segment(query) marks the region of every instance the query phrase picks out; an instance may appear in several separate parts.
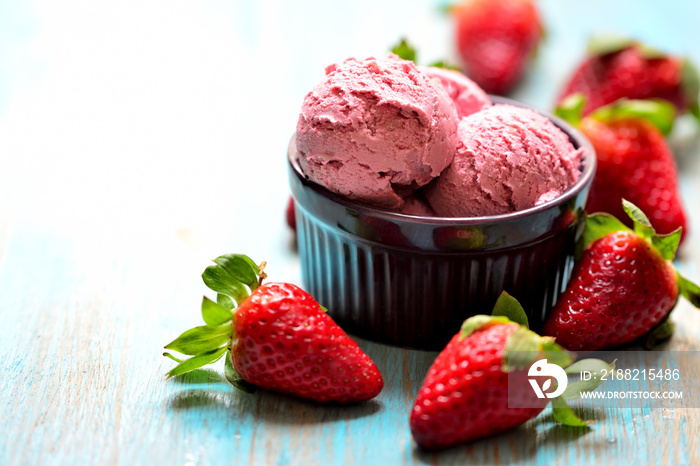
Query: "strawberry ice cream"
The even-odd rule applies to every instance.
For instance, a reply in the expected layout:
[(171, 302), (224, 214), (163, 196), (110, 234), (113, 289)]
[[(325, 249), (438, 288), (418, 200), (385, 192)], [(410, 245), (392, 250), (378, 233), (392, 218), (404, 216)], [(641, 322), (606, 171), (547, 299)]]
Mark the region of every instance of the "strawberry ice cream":
[(359, 60), (353, 58), (327, 68), (325, 80), (316, 86), (305, 98), (297, 126), (296, 143), (301, 167), (308, 178), (334, 192), (352, 199), (388, 209), (401, 209), (405, 200), (415, 189), (428, 183), (441, 173), (450, 163), (455, 153), (458, 119), (454, 104), (444, 89), (410, 62), (390, 55), (382, 59), (370, 58)]
[(529, 208), (553, 199), (562, 193), (576, 181), (580, 174), (582, 150), (575, 150), (567, 136), (548, 119), (534, 111), (509, 105), (495, 105), (462, 119), (458, 129), (458, 141), (453, 162), (436, 181), (425, 189), (425, 194), (436, 215), (448, 217), (464, 217), (496, 215)]
[(444, 68), (432, 67), (420, 67), (419, 69), (432, 78), (438, 80), (453, 101), (459, 118), (470, 115), (486, 107), (491, 105), (491, 101), (486, 93), (475, 83), (461, 72)]
[(421, 193), (421, 191), (417, 191), (416, 193), (406, 198), (404, 203), (398, 212), (405, 215), (409, 215), (427, 217), (434, 217), (435, 213), (430, 206), (425, 198)]

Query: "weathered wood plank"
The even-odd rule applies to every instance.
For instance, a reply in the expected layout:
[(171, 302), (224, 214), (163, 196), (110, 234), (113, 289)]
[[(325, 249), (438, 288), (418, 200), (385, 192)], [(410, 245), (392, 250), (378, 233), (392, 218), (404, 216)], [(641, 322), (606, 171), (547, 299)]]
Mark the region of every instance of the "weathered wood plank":
[[(420, 452), (411, 441), (407, 420), (413, 400), (435, 353), (407, 350), (359, 340), (385, 376), (386, 388), (376, 400), (356, 406), (322, 406), (270, 393), (243, 394), (228, 386), (215, 368), (166, 382), (164, 375), (172, 363), (161, 356), (162, 345), (199, 320), (197, 312), (204, 288), (198, 277), (208, 260), (223, 252), (240, 251), (268, 261), (271, 276), (300, 283), (299, 263), (281, 219), (287, 194), (283, 154), (302, 98), (327, 64), (350, 55), (377, 54), (404, 34), (414, 37), (426, 60), (443, 58), (449, 45), (448, 23), (429, 2), (359, 0), (344, 10), (342, 22), (328, 2), (245, 2), (229, 7), (217, 3), (122, 6), (134, 15), (109, 22), (118, 11), (91, 9), (79, 2), (64, 2), (65, 17), (44, 3), (37, 5), (47, 26), (37, 26), (49, 73), (27, 94), (23, 88), (7, 105), (0, 99), (0, 323), (0, 461), (1, 465), (148, 464), (216, 465), (223, 464), (445, 464), (700, 464), (700, 411), (696, 409), (595, 409), (583, 413), (595, 423), (589, 431), (556, 426), (548, 412), (508, 433), (439, 453)], [(569, 70), (580, 57), (586, 37), (595, 28), (639, 35), (655, 46), (691, 55), (698, 62), (700, 4), (690, 0), (641, 4), (635, 0), (575, 2), (540, 0), (549, 35), (536, 63), (515, 97), (547, 109)], [(677, 262), (686, 276), (700, 282), (700, 149), (693, 124), (673, 142), (682, 175), (682, 193), (691, 214), (691, 232)], [(673, 315), (679, 327), (667, 350), (700, 350), (700, 313), (682, 301)], [(124, 50), (110, 37), (127, 32), (135, 38)], [(4, 12), (0, 4), (0, 30), (5, 31), (3, 18), (23, 19)], [(262, 72), (251, 77), (237, 68), (242, 64)], [(156, 35), (158, 23), (178, 47)], [(277, 108), (256, 106), (260, 93)], [(100, 54), (95, 43), (113, 47)], [(279, 122), (266, 126), (272, 111)], [(7, 71), (0, 55), (0, 73)]]

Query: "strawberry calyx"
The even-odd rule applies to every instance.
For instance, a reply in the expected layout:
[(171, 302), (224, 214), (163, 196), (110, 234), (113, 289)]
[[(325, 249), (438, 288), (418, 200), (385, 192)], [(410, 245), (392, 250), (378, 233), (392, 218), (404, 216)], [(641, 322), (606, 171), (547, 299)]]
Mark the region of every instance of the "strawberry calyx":
[(681, 85), (683, 92), (691, 113), (700, 121), (700, 107), (698, 103), (698, 96), (700, 93), (700, 77), (697, 69), (691, 60), (686, 57), (681, 60)]
[(668, 234), (657, 234), (651, 224), (647, 216), (635, 205), (623, 198), (623, 208), (634, 224), (634, 229), (632, 230), (615, 217), (606, 213), (597, 213), (586, 215), (586, 221), (583, 236), (583, 242), (585, 246), (611, 233), (618, 231), (632, 231), (641, 238), (647, 241), (662, 258), (669, 261), (674, 259), (679, 245), (682, 231), (681, 227)]
[(646, 349), (649, 350), (653, 349), (659, 343), (670, 338), (673, 334), (675, 330), (675, 324), (668, 315), (667, 317), (651, 330), (644, 338), (643, 344)]
[[(603, 123), (609, 123), (622, 120), (644, 120), (656, 127), (662, 134), (666, 135), (670, 133), (673, 127), (676, 111), (674, 106), (665, 100), (657, 99), (640, 100), (634, 99), (620, 99), (615, 102), (598, 108), (587, 116)], [(555, 114), (575, 127), (579, 127), (583, 118), (583, 110), (585, 106), (585, 95), (581, 93), (576, 93), (565, 98), (555, 110)]]
[(226, 355), (225, 376), (231, 384), (245, 391), (251, 391), (252, 386), (238, 376), (231, 364), (230, 352), (231, 342), (235, 337), (232, 322), (237, 308), (253, 291), (259, 287), (266, 276), (264, 271), (265, 263), (257, 265), (247, 256), (240, 254), (225, 254), (213, 260), (215, 264), (206, 268), (202, 275), (203, 282), (218, 295), (216, 302), (206, 297), (202, 299), (201, 314), (205, 324), (186, 331), (173, 341), (167, 344), (164, 348), (192, 357), (183, 360), (165, 351), (163, 355), (177, 362), (176, 366), (167, 373), (168, 378), (185, 373), (217, 361)]
[(630, 37), (609, 32), (594, 34), (590, 37), (587, 46), (587, 52), (589, 56), (603, 56), (619, 52), (630, 47), (634, 47), (639, 55), (644, 58), (650, 60), (667, 58), (668, 54), (656, 48)]
[(586, 101), (586, 96), (582, 93), (575, 93), (568, 96), (563, 100), (559, 104), (554, 111), (555, 115), (561, 118), (574, 127), (578, 128), (580, 126), (583, 116), (583, 112)]
[(586, 426), (591, 423), (580, 419), (567, 404), (567, 400), (579, 398), (582, 393), (595, 390), (602, 382), (602, 377), (614, 368), (614, 362), (610, 364), (598, 359), (587, 359), (575, 362), (575, 354), (566, 350), (556, 343), (553, 337), (542, 337), (529, 329), (527, 315), (518, 301), (504, 290), (496, 302), (492, 315), (477, 315), (469, 318), (462, 325), (460, 338), (464, 339), (478, 330), (496, 325), (517, 324), (518, 328), (509, 337), (504, 347), (502, 368), (503, 372), (528, 369), (537, 361), (546, 358), (545, 362), (558, 365), (568, 374), (578, 374), (582, 371), (589, 371), (592, 375), (590, 380), (581, 380), (570, 383), (561, 395), (551, 399), (552, 403), (553, 417), (562, 424), (577, 427)]
[(417, 52), (415, 48), (403, 37), (399, 42), (399, 43), (392, 47), (390, 51), (402, 59), (414, 62), (415, 64), (417, 56)]
[(512, 296), (504, 290), (499, 297), (495, 305), (491, 315), (494, 316), (505, 316), (511, 321), (517, 323), (522, 327), (529, 328), (529, 320), (522, 306), (517, 299)]
[(662, 134), (666, 135), (671, 132), (676, 114), (675, 107), (671, 103), (664, 100), (658, 99), (639, 100), (635, 99), (621, 99), (613, 103), (599, 108), (590, 114), (591, 118), (604, 123), (623, 120), (645, 120), (657, 128)]
[[(417, 49), (404, 38), (402, 38), (397, 44), (390, 49), (390, 52), (402, 59), (414, 62), (417, 66), (418, 63), (417, 58)], [(441, 68), (462, 72), (461, 68), (455, 64), (449, 63), (443, 60), (439, 60), (427, 65), (428, 67)]]
[(607, 33), (598, 33), (591, 36), (587, 44), (587, 51), (588, 55), (597, 56), (602, 56), (618, 52), (627, 48), (637, 43), (634, 39), (614, 33), (605, 32)]

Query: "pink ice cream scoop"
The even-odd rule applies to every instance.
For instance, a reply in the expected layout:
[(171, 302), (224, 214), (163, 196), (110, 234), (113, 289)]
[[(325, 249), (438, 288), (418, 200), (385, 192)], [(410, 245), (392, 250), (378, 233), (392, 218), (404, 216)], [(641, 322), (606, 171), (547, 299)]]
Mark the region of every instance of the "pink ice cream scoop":
[(436, 217), (435, 213), (428, 203), (424, 196), (421, 193), (421, 189), (414, 194), (406, 198), (404, 203), (400, 209), (396, 212), (407, 215), (429, 217)]
[(438, 80), (453, 101), (459, 118), (467, 116), (491, 105), (491, 101), (487, 94), (474, 82), (461, 72), (445, 68), (431, 67), (419, 67), (419, 69), (432, 78)]
[(566, 135), (547, 118), (531, 110), (508, 105), (495, 105), (462, 119), (458, 129), (459, 140), (453, 162), (434, 183), (425, 188), (425, 194), (431, 206), (438, 215), (450, 217), (464, 217), (496, 215), (529, 208), (553, 199), (570, 187), (579, 178), (582, 155), (582, 149), (576, 151)]
[(353, 58), (327, 68), (325, 80), (319, 84), (305, 97), (297, 127), (296, 142), (301, 168), (309, 179), (340, 195), (383, 208), (398, 209), (403, 205), (405, 197), (418, 187), (425, 185), (438, 175), (451, 163), (457, 139), (456, 135), (458, 120), (454, 105), (444, 89), (433, 80), (418, 70), (412, 62), (390, 55), (382, 59), (370, 58), (359, 60)]

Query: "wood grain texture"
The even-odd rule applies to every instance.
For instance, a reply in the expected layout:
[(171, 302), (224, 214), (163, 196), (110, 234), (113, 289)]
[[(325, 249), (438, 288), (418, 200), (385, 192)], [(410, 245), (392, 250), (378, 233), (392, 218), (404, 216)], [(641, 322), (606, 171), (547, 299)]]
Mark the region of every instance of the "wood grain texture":
[[(423, 378), (436, 354), (359, 341), (383, 373), (387, 386), (376, 400), (354, 406), (322, 406), (266, 392), (242, 394), (223, 381), (220, 366), (166, 381), (164, 375), (173, 363), (161, 356), (162, 346), (184, 329), (199, 323), (198, 307), (205, 288), (198, 277), (210, 259), (224, 252), (244, 252), (269, 263), (268, 274), (277, 279), (300, 283), (299, 262), (282, 219), (288, 193), (283, 156), (304, 93), (320, 78), (324, 66), (345, 56), (379, 54), (405, 33), (421, 48), (423, 60), (442, 59), (449, 48), (449, 23), (437, 11), (438, 2), (357, 0), (339, 16), (329, 2), (240, 2), (228, 7), (216, 1), (86, 8), (81, 2), (64, 2), (65, 14), (38, 3), (40, 22), (28, 12), (10, 17), (38, 25), (34, 43), (48, 59), (30, 93), (7, 81), (15, 92), (0, 113), (0, 331), (0, 465), (293, 464), (354, 465), (549, 464), (700, 464), (700, 409), (591, 409), (582, 414), (594, 422), (590, 429), (565, 428), (554, 423), (549, 411), (511, 432), (439, 453), (417, 450), (408, 430), (408, 415)], [(618, 30), (639, 36), (659, 47), (688, 54), (698, 62), (700, 4), (689, 0), (670, 3), (540, 0), (549, 39), (515, 97), (546, 109), (552, 104), (556, 88), (583, 52), (585, 38), (594, 29)], [(697, 129), (690, 123), (673, 136), (685, 201), (691, 214), (691, 231), (676, 264), (686, 276), (700, 282), (700, 150)], [(700, 351), (700, 313), (683, 301), (673, 313), (679, 326), (668, 350)], [(248, 77), (244, 65), (259, 71)], [(683, 369), (699, 372), (700, 363)], [(7, 45), (23, 50), (21, 41)]]

